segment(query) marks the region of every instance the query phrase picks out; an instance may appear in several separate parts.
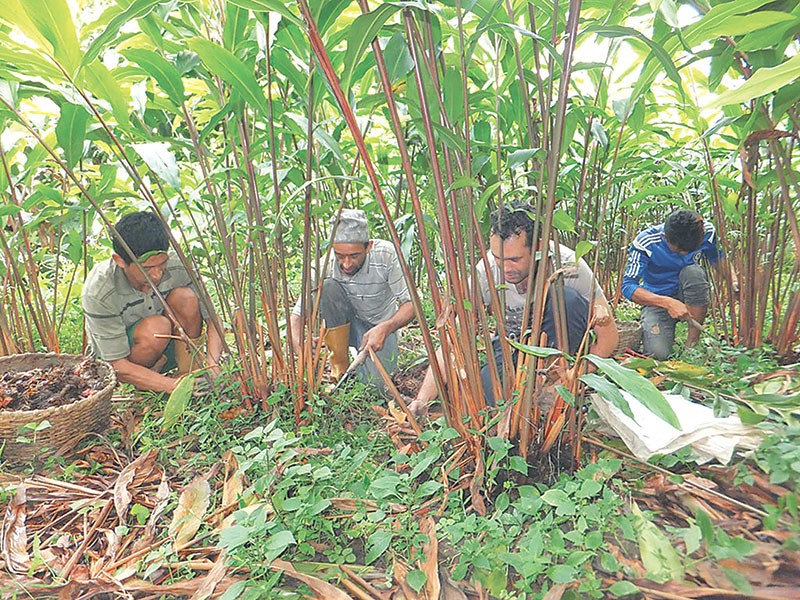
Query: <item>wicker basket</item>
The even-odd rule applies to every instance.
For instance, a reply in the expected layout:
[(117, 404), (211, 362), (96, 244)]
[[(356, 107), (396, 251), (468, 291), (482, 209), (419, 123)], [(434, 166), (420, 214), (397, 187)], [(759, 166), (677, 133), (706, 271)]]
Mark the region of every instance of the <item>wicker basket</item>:
[(618, 345), (613, 354), (618, 354), (623, 352), (628, 349), (638, 352), (641, 351), (642, 333), (642, 324), (638, 321), (617, 322), (617, 328), (619, 339)]
[[(111, 397), (117, 380), (112, 367), (107, 363), (98, 360), (100, 371), (107, 383), (102, 389), (74, 402), (60, 406), (36, 410), (0, 410), (0, 444), (4, 445), (0, 459), (11, 464), (35, 461), (70, 449), (82, 440), (87, 433), (102, 430), (107, 426), (111, 408)], [(86, 357), (76, 355), (31, 353), (14, 355), (0, 358), (0, 373), (50, 367), (58, 364), (70, 366), (75, 365)], [(20, 428), (31, 423), (39, 423), (46, 420), (51, 426), (38, 432), (24, 434), (26, 438), (36, 440), (32, 442), (16, 441), (20, 435)]]

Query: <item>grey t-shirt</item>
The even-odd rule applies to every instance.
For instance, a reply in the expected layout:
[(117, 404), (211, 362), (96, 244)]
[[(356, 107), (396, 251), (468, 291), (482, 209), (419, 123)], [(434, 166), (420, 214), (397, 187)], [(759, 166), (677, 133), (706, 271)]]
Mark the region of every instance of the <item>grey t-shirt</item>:
[[(563, 245), (559, 245), (562, 268), (567, 270), (563, 276), (564, 286), (574, 291), (588, 303), (592, 297), (597, 298), (604, 297), (603, 292), (592, 271), (586, 262), (582, 258), (576, 262), (576, 256), (573, 250)], [(519, 291), (515, 285), (506, 284), (504, 288), (505, 298), (505, 319), (507, 331), (517, 333), (521, 328), (523, 311), (527, 293)], [(491, 296), (485, 262), (481, 261), (476, 268), (482, 300), (486, 306), (491, 303)], [(490, 252), (487, 258), (495, 285), (501, 285), (501, 271), (493, 256)], [(583, 315), (583, 329), (587, 318)]]
[[(127, 329), (145, 317), (162, 314), (165, 308), (153, 290), (144, 293), (133, 288), (122, 270), (110, 258), (94, 267), (85, 281), (82, 296), (82, 305), (85, 316), (85, 326), (91, 353), (104, 360), (115, 360), (128, 357), (130, 353)], [(162, 279), (158, 286), (159, 291), (164, 298), (175, 288), (188, 287), (197, 292), (189, 275), (178, 257), (170, 251)], [(201, 302), (201, 312), (204, 319), (209, 320), (205, 310)]]
[[(362, 268), (353, 277), (342, 273), (334, 257), (329, 260), (326, 276), (340, 282), (346, 291), (354, 310), (359, 318), (371, 324), (377, 324), (390, 318), (397, 311), (398, 305), (410, 301), (410, 297), (395, 248), (392, 243), (386, 240), (375, 239)], [(293, 314), (299, 316), (303, 314), (301, 297), (294, 306)]]

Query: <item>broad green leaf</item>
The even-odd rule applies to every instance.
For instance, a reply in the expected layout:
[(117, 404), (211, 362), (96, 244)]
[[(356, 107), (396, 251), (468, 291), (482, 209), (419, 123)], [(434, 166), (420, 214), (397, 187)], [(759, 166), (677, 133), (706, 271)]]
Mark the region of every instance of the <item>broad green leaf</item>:
[(603, 37), (611, 38), (624, 37), (631, 37), (639, 40), (645, 43), (650, 49), (652, 53), (661, 64), (666, 72), (667, 76), (671, 79), (682, 89), (682, 81), (677, 69), (674, 64), (670, 55), (663, 47), (635, 29), (627, 27), (610, 25), (600, 25), (596, 26), (590, 26), (587, 30)]
[(611, 586), (608, 591), (616, 597), (622, 597), (640, 593), (639, 588), (634, 584), (628, 581), (618, 581)]
[(19, 214), (22, 209), (18, 205), (8, 204), (6, 205), (0, 205), (0, 217), (10, 216)]
[[(723, 28), (728, 21), (736, 16), (750, 13), (773, 0), (736, 0), (719, 4), (713, 7), (705, 14), (701, 20), (687, 27), (683, 34), (684, 40), (691, 46), (716, 36), (714, 32)], [(676, 46), (681, 42), (675, 40)]]
[(202, 38), (191, 38), (186, 43), (189, 48), (198, 54), (209, 71), (229, 84), (249, 103), (251, 107), (265, 114), (269, 113), (267, 102), (262, 90), (255, 78), (252, 69), (227, 50), (214, 43)]
[(563, 354), (561, 351), (555, 348), (537, 346), (520, 343), (509, 339), (509, 343), (515, 348), (525, 353), (542, 358), (546, 358)]
[(608, 137), (606, 132), (600, 120), (596, 119), (592, 121), (591, 128), (591, 134), (593, 138), (595, 138), (599, 145), (604, 148), (608, 148)]
[(706, 29), (705, 34), (708, 38), (715, 37), (729, 36), (732, 37), (747, 34), (765, 28), (770, 28), (782, 23), (797, 21), (797, 17), (785, 12), (765, 10), (746, 15), (736, 16), (732, 16)]
[(667, 24), (674, 28), (679, 28), (680, 26), (679, 20), (677, 14), (677, 7), (674, 0), (660, 0), (659, 2), (658, 11), (664, 19)]
[(232, 550), (247, 543), (250, 539), (250, 532), (247, 528), (240, 524), (236, 523), (222, 530), (219, 539), (219, 545), (228, 550)]
[(118, 124), (124, 128), (128, 128), (130, 119), (129, 115), (130, 109), (129, 103), (130, 97), (122, 88), (111, 72), (102, 63), (95, 61), (83, 70), (86, 86), (96, 97), (105, 100), (111, 105), (112, 113)]
[(41, 48), (52, 54), (52, 45), (35, 24), (28, 18), (26, 10), (23, 7), (22, 0), (4, 0), (2, 6), (2, 16), (0, 16), (0, 20), (14, 25), (23, 33)]
[(370, 484), (369, 491), (372, 496), (377, 499), (381, 499), (398, 494), (398, 486), (400, 485), (401, 479), (400, 474), (392, 473), (379, 478), (375, 480)]
[(392, 535), (391, 531), (383, 530), (378, 530), (371, 535), (368, 539), (366, 548), (365, 561), (367, 565), (371, 564), (381, 556), (387, 550), (391, 543), (392, 539)]
[[(787, 35), (788, 30), (797, 26), (798, 19), (786, 21), (774, 26), (760, 29), (741, 37), (741, 39), (736, 41), (735, 52), (752, 52), (758, 50), (771, 50), (775, 48), (776, 40), (785, 40)], [(734, 50), (734, 48), (729, 49)]]
[[(546, 50), (553, 59), (556, 65), (563, 68), (563, 57), (550, 42), (549, 40), (532, 31), (511, 23), (501, 22), (496, 23), (484, 28), (488, 30), (497, 30), (504, 37), (510, 40), (512, 36), (511, 31), (512, 31), (536, 41), (537, 44), (544, 50)], [(482, 28), (477, 28), (476, 35), (482, 31)]]
[(289, 5), (283, 0), (228, 0), (228, 3), (243, 8), (251, 10), (255, 12), (272, 12), (277, 13), (291, 22), (300, 27), (304, 27), (302, 20), (289, 9)]
[(182, 79), (176, 67), (156, 52), (147, 49), (131, 48), (123, 51), (122, 55), (129, 60), (139, 65), (149, 76), (153, 77), (172, 102), (178, 106), (182, 104), (185, 92)]
[(403, 35), (398, 32), (391, 37), (383, 50), (383, 56), (390, 82), (394, 83), (412, 70), (414, 66), (413, 60), (407, 44)]
[(297, 543), (291, 531), (284, 530), (276, 533), (268, 538), (263, 545), (263, 548), (266, 552), (266, 561), (271, 562), (277, 558), (291, 545)]
[(426, 450), (425, 454), (415, 466), (409, 474), (409, 479), (415, 479), (440, 457), (441, 452), (437, 447), (433, 446)]
[(546, 152), (541, 148), (530, 148), (528, 149), (522, 149), (509, 153), (507, 160), (507, 168), (512, 169), (521, 165), (531, 159), (539, 157), (539, 158), (543, 158)]
[(176, 387), (170, 395), (164, 408), (163, 417), (162, 430), (170, 429), (178, 420), (183, 414), (191, 398), (194, 387), (194, 376), (190, 375), (185, 375), (178, 383)]
[(509, 459), (509, 467), (513, 470), (518, 472), (525, 476), (528, 476), (529, 467), (528, 463), (523, 457), (519, 456), (511, 456)]
[(246, 10), (231, 3), (225, 4), (225, 22), (223, 30), (223, 46), (230, 51), (235, 53), (240, 42), (244, 40), (244, 35), (249, 18), (249, 14)]
[(235, 600), (241, 596), (244, 592), (248, 585), (248, 581), (244, 580), (245, 581), (238, 581), (234, 583), (229, 587), (225, 591), (221, 596), (219, 596), (218, 600)]
[(418, 593), (422, 590), (425, 585), (427, 581), (427, 577), (425, 573), (419, 569), (415, 569), (408, 572), (406, 577), (406, 581), (413, 590)]
[(580, 380), (590, 387), (596, 390), (602, 398), (606, 400), (614, 406), (618, 408), (627, 416), (634, 420), (634, 416), (630, 408), (629, 404), (620, 392), (618, 387), (604, 378), (594, 373), (588, 373), (581, 376)]
[(371, 11), (359, 16), (350, 24), (347, 34), (347, 46), (344, 59), (344, 70), (340, 78), (342, 88), (345, 93), (349, 92), (354, 71), (361, 62), (361, 58), (366, 48), (373, 40), (389, 18), (401, 9), (401, 4), (384, 3)]
[(660, 583), (668, 581), (682, 581), (684, 572), (680, 557), (667, 536), (641, 512), (635, 502), (632, 506), (633, 523), (637, 536), (642, 563), (646, 570), (648, 578)]
[(136, 0), (111, 19), (103, 32), (94, 39), (84, 54), (82, 61), (82, 65), (90, 64), (105, 48), (109, 43), (113, 42), (122, 27), (126, 24), (131, 21), (147, 15), (164, 0)]
[(721, 106), (748, 102), (753, 99), (773, 92), (793, 82), (800, 77), (800, 54), (797, 54), (780, 65), (773, 67), (767, 67), (757, 70), (750, 78), (737, 88), (723, 93), (713, 102), (711, 106)]
[(626, 207), (635, 206), (645, 199), (650, 197), (659, 196), (674, 196), (684, 191), (687, 185), (678, 184), (676, 185), (653, 186), (641, 190), (625, 198), (620, 204), (621, 207)]
[[(39, 54), (35, 54), (17, 46), (8, 45), (4, 46), (0, 43), (0, 77), (10, 81), (21, 80), (25, 74), (34, 74), (47, 80), (55, 82), (63, 81), (63, 75), (50, 59), (45, 58)], [(17, 102), (9, 102), (14, 106)]]
[[(673, 37), (663, 44), (663, 48), (668, 56), (672, 56), (686, 45), (692, 47), (701, 43), (708, 38), (707, 32), (718, 26), (732, 16), (751, 12), (772, 1), (773, 0), (736, 0), (713, 6), (700, 20), (685, 28), (681, 38)], [(645, 63), (633, 91), (631, 97), (638, 100), (640, 96), (648, 91), (662, 63), (648, 59)]]
[(64, 103), (61, 107), (61, 114), (56, 129), (56, 138), (64, 154), (64, 161), (71, 170), (82, 157), (87, 124), (90, 116), (84, 107), (70, 103)]
[(590, 252), (594, 248), (597, 246), (597, 242), (589, 240), (582, 240), (577, 243), (575, 250), (576, 262), (582, 258)]
[(549, 489), (543, 493), (541, 497), (542, 501), (556, 509), (556, 514), (560, 516), (567, 516), (575, 514), (576, 510), (577, 510), (575, 502), (562, 490), (558, 489)]
[(572, 216), (563, 209), (557, 209), (553, 214), (553, 226), (560, 231), (575, 232), (575, 225)]
[(677, 429), (681, 429), (680, 423), (674, 411), (662, 394), (651, 382), (634, 371), (622, 366), (613, 359), (603, 358), (591, 354), (586, 357), (599, 368), (598, 369), (606, 375), (620, 387), (631, 394), (652, 412)]
[(150, 143), (133, 144), (131, 145), (134, 150), (142, 159), (151, 171), (175, 190), (180, 190), (181, 186), (179, 170), (177, 162), (174, 155), (169, 149), (169, 144), (166, 142), (148, 142)]
[(310, 6), (320, 33), (325, 33), (353, 0), (326, 0), (322, 2), (311, 2)]
[(557, 584), (566, 584), (573, 583), (576, 578), (576, 570), (574, 566), (565, 564), (551, 566), (547, 571), (548, 578)]
[[(18, 0), (20, 6), (29, 20), (41, 36), (48, 41), (52, 48), (53, 56), (61, 65), (70, 76), (74, 76), (81, 62), (81, 52), (71, 10), (66, 0)], [(8, 11), (13, 7), (4, 5), (3, 10)], [(13, 14), (6, 13), (6, 18), (14, 18)]]

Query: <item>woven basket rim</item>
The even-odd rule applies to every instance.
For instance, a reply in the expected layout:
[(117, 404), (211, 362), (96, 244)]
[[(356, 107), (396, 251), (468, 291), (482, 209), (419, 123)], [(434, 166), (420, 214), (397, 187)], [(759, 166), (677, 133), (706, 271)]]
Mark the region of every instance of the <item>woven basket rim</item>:
[(68, 411), (77, 410), (87, 404), (93, 403), (98, 395), (106, 394), (116, 386), (117, 380), (113, 367), (107, 362), (97, 358), (73, 354), (49, 353), (23, 353), (0, 357), (0, 373), (4, 363), (14, 359), (36, 358), (41, 359), (47, 358), (59, 360), (70, 359), (81, 360), (88, 358), (97, 362), (108, 370), (105, 378), (106, 384), (103, 388), (94, 391), (88, 396), (56, 407), (28, 410), (18, 410), (0, 409), (0, 422), (11, 422), (18, 421), (24, 418), (26, 423), (45, 420), (48, 416)]

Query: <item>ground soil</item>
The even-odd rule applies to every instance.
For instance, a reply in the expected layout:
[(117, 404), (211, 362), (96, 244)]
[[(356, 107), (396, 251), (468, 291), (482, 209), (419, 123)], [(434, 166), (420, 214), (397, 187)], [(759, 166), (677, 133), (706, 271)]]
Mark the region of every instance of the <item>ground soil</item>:
[(88, 396), (95, 391), (102, 389), (107, 384), (99, 371), (99, 364), (91, 359), (86, 359), (75, 365), (65, 365), (61, 364), (46, 368), (36, 368), (26, 371), (8, 371), (0, 375), (0, 409), (9, 410), (34, 410), (50, 408), (65, 405)]
[(415, 397), (424, 377), (429, 364), (425, 362), (400, 371), (394, 374), (392, 379), (400, 393), (407, 397), (413, 398)]

